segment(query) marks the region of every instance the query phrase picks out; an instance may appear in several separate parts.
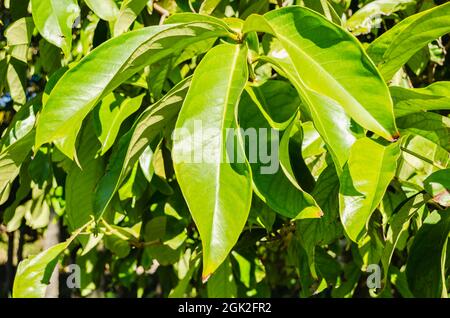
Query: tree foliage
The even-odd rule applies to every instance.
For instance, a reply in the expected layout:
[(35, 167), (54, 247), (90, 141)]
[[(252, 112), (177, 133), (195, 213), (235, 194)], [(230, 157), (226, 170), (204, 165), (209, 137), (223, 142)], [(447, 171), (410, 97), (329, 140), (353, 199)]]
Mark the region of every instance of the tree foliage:
[[(450, 43), (450, 3), (445, 1), (335, 0), (251, 0), (122, 0), (11, 0), (0, 2), (0, 202), (0, 268), (5, 268), (2, 296), (44, 297), (52, 272), (67, 278), (74, 263), (80, 270), (80, 285), (73, 290), (61, 285), (59, 294), (71, 296), (207, 297), (447, 297), (450, 274), (447, 244), (450, 232), (449, 156), (450, 60), (447, 55)], [(60, 243), (44, 250), (40, 247), (55, 225), (60, 230)], [(379, 265), (380, 283), (375, 289), (365, 283), (373, 265)], [(208, 138), (199, 138), (199, 125), (203, 132)]]

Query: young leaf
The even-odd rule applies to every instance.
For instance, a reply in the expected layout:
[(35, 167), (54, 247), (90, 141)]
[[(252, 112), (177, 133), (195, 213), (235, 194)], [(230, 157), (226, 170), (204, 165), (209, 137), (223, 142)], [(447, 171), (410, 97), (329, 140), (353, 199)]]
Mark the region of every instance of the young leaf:
[(450, 32), (450, 25), (448, 21), (450, 18), (450, 3), (446, 3), (429, 10), (421, 12), (407, 18), (386, 32), (371, 43), (366, 51), (378, 67), (385, 80), (390, 80), (394, 75), (413, 55), (432, 41)]
[(62, 49), (65, 55), (68, 56), (71, 54), (72, 42), (72, 27), (75, 20), (80, 15), (80, 8), (79, 8), (76, 0), (31, 0), (32, 8), (32, 14), (35, 25), (41, 35), (49, 42)]
[[(195, 71), (190, 88), (177, 121), (172, 154), (176, 176), (191, 213), (200, 233), (203, 249), (203, 279), (206, 280), (219, 266), (225, 259), (237, 241), (247, 219), (251, 202), (251, 172), (247, 163), (230, 164), (230, 155), (227, 151), (227, 128), (235, 128), (235, 109), (247, 81), (248, 74), (247, 65), (247, 49), (238, 45), (223, 44), (215, 47), (207, 53)], [(202, 125), (202, 129), (208, 138), (198, 131), (198, 125)]]
[(298, 89), (303, 101), (308, 104), (311, 112), (315, 111), (316, 104), (339, 104), (358, 123), (365, 128), (374, 132), (388, 140), (394, 140), (399, 136), (394, 121), (392, 101), (387, 87), (373, 64), (364, 51), (357, 39), (347, 32), (318, 14), (308, 9), (300, 7), (287, 7), (282, 9), (269, 12), (263, 16), (253, 15), (246, 20), (244, 33), (256, 31), (269, 33), (278, 38), (284, 49), (278, 54), (290, 57), (293, 66), (298, 75)]
[(367, 222), (368, 222), (372, 213), (381, 201), (386, 190), (395, 173), (400, 152), (398, 143), (384, 146), (375, 141), (368, 138), (363, 138), (356, 141), (351, 150), (349, 159), (340, 178), (340, 214), (342, 223), (349, 238), (356, 242), (359, 242), (365, 232)]
[(450, 229), (450, 212), (448, 209), (440, 212), (436, 211), (428, 216), (414, 238), (413, 243), (410, 248), (406, 271), (409, 288), (415, 296), (424, 298), (428, 297), (433, 298), (448, 297), (446, 285), (446, 251)]
[(36, 146), (38, 147), (45, 143), (59, 140), (63, 141), (62, 150), (69, 158), (73, 158), (75, 154), (74, 150), (77, 134), (85, 117), (101, 99), (126, 80), (146, 66), (171, 55), (176, 55), (184, 48), (192, 43), (212, 37), (225, 36), (229, 34), (222, 26), (206, 22), (180, 25), (153, 26), (130, 32), (109, 40), (89, 54), (74, 67), (65, 73), (55, 86), (48, 99), (39, 118), (36, 135)]

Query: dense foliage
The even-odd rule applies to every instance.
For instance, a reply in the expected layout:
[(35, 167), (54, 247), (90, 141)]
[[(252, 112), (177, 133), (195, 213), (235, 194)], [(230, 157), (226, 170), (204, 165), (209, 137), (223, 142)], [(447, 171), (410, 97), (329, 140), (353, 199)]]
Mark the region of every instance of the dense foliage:
[[(449, 112), (450, 106), (450, 2), (426, 0), (239, 0), (5, 0), (0, 2), (0, 290), (4, 297), (42, 297), (46, 295), (116, 297), (448, 297), (450, 253), (446, 248), (450, 232)], [(198, 126), (208, 136), (199, 139)]]

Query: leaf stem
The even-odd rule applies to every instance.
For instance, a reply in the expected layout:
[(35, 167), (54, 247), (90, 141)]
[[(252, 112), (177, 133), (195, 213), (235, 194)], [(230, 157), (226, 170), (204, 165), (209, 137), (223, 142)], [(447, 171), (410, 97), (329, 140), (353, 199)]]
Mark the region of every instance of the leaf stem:
[(169, 11), (164, 8), (158, 4), (157, 3), (153, 3), (153, 7), (161, 16), (159, 24), (162, 25), (167, 17), (170, 15)]

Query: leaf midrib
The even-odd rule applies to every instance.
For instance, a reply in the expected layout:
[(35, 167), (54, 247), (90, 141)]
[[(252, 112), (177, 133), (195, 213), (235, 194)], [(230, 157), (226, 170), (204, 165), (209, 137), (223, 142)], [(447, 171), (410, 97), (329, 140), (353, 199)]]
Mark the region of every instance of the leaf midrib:
[(232, 85), (234, 77), (238, 59), (240, 52), (240, 47), (236, 46), (230, 70), (231, 70), (229, 79), (227, 87), (228, 88), (225, 96), (224, 103), (225, 106), (222, 113), (222, 118), (220, 130), (221, 131), (220, 146), (220, 150), (221, 154), (216, 169), (216, 177), (215, 182), (217, 186), (215, 190), (215, 203), (213, 212), (212, 217), (212, 224), (210, 236), (210, 242), (214, 236), (216, 225), (216, 220), (217, 214), (220, 210), (219, 201), (221, 188), (220, 186), (221, 166), (221, 162), (223, 155), (223, 141), (224, 137), (223, 132), (225, 123), (225, 119), (227, 111), (229, 106), (229, 102), (232, 89)]

